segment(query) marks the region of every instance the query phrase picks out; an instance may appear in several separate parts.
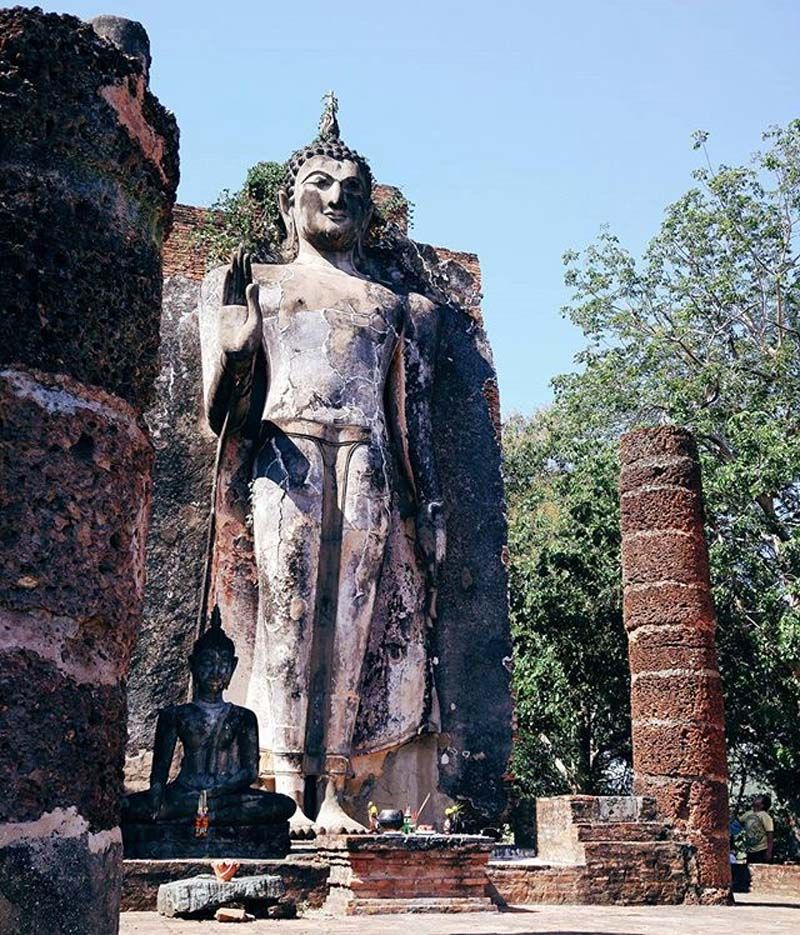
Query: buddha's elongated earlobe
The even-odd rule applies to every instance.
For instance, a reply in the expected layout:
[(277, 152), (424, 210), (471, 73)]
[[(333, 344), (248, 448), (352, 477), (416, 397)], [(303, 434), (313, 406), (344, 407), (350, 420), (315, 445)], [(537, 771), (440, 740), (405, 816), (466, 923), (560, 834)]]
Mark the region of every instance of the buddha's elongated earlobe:
[(366, 262), (366, 244), (368, 233), (374, 210), (374, 206), (372, 202), (364, 217), (362, 229), (355, 245), (353, 258), (356, 268), (363, 271), (365, 260)]
[(292, 260), (296, 256), (298, 247), (297, 238), (297, 232), (292, 210), (293, 202), (285, 189), (280, 189), (278, 193), (278, 205), (286, 236), (281, 247), (285, 259)]

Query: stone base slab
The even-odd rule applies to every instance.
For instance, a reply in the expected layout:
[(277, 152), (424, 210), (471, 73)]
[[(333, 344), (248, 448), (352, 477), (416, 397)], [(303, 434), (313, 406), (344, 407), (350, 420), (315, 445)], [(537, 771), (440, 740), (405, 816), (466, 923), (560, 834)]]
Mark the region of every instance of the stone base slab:
[(217, 880), (213, 874), (205, 874), (174, 881), (159, 886), (157, 898), (157, 911), (166, 917), (210, 915), (218, 908), (236, 903), (243, 903), (247, 906), (255, 905), (264, 910), (276, 904), (285, 893), (285, 888), (279, 876), (264, 874), (236, 877), (227, 882)]
[(195, 837), (193, 824), (188, 822), (160, 822), (156, 823), (126, 823), (122, 825), (124, 856), (131, 859), (168, 860), (186, 858), (250, 858), (257, 859), (280, 858), (286, 856), (290, 851), (289, 822), (264, 825), (233, 826), (212, 824), (206, 837)]
[(489, 837), (458, 835), (417, 835), (384, 834), (378, 835), (326, 836), (317, 839), (318, 855), (329, 863), (328, 896), (323, 908), (333, 914), (374, 914), (378, 913), (486, 911), (491, 905), (487, 891), (486, 868), (494, 843)]
[[(343, 904), (337, 915), (359, 916), (364, 915), (417, 914), (449, 914), (469, 912), (496, 912), (496, 907), (489, 897), (481, 898), (451, 898), (437, 899), (433, 898), (393, 899), (369, 899), (353, 898)], [(330, 907), (326, 903), (326, 909), (331, 912)]]
[[(321, 909), (327, 895), (327, 883), (330, 866), (317, 858), (312, 850), (306, 855), (293, 855), (286, 859), (257, 860), (251, 859), (237, 859), (240, 864), (239, 875), (248, 876), (267, 874), (280, 877), (285, 889), (284, 899), (311, 909)], [(158, 890), (161, 885), (169, 882), (212, 872), (211, 859), (142, 860), (126, 859), (123, 863), (122, 911), (155, 911)]]

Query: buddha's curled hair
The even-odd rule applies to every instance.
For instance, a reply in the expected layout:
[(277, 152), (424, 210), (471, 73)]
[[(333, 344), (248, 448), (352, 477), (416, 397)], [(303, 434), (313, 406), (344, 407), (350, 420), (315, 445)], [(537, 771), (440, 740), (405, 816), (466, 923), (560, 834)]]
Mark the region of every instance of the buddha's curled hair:
[(368, 192), (372, 190), (373, 182), (372, 173), (366, 158), (350, 148), (340, 140), (321, 140), (317, 139), (294, 153), (290, 156), (285, 165), (284, 187), (289, 194), (292, 192), (297, 175), (302, 165), (314, 156), (323, 155), (341, 161), (351, 161), (357, 164), (363, 174)]
[(372, 173), (366, 158), (350, 148), (341, 140), (338, 122), (336, 115), (338, 111), (338, 102), (332, 91), (325, 95), (325, 109), (320, 120), (318, 135), (312, 142), (293, 153), (285, 163), (284, 189), (291, 196), (297, 175), (303, 164), (313, 157), (322, 155), (340, 161), (352, 161), (358, 165), (363, 175), (368, 191), (372, 191), (373, 183)]

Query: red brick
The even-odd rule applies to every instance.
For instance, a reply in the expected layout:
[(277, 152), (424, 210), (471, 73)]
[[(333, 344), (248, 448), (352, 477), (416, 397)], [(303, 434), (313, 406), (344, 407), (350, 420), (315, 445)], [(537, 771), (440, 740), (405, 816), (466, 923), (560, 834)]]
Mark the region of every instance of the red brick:
[(624, 495), (645, 486), (670, 485), (689, 488), (697, 488), (699, 478), (699, 468), (697, 462), (687, 457), (668, 458), (668, 457), (639, 460), (621, 465), (620, 490)]
[(651, 459), (656, 460), (662, 457), (670, 459), (684, 457), (697, 461), (697, 447), (690, 432), (675, 426), (658, 427), (638, 429), (623, 435), (620, 442), (621, 461), (626, 466), (642, 459)]
[(634, 740), (637, 769), (644, 773), (681, 776), (713, 775), (726, 758), (724, 730), (707, 721), (696, 722), (665, 725), (648, 723), (634, 725)]
[(704, 886), (710, 887), (729, 888), (731, 879), (728, 836), (714, 838), (705, 833), (689, 831), (687, 835), (688, 841), (695, 846), (699, 874)]
[(702, 528), (703, 512), (702, 501), (699, 490), (682, 488), (675, 486), (660, 487), (639, 489), (622, 495), (620, 503), (620, 522), (623, 536), (644, 531), (667, 530), (678, 530), (690, 533), (695, 533)]
[[(690, 630), (668, 627), (667, 633), (649, 632), (636, 639), (631, 639), (629, 643), (629, 657), (631, 672), (637, 674), (644, 672), (686, 668), (693, 669), (717, 669), (717, 654), (713, 634), (710, 630)], [(666, 639), (658, 638), (665, 635)]]
[(715, 618), (711, 597), (707, 549), (703, 529), (702, 489), (695, 442), (687, 431), (672, 426), (634, 431), (621, 439), (621, 516), (624, 595), (623, 614), (629, 637), (629, 658), (632, 676), (631, 703), (635, 791), (655, 797), (662, 815), (690, 831), (704, 859), (698, 861), (700, 892), (720, 889), (720, 867), (728, 862), (726, 766), (723, 699), (713, 640)]
[[(641, 718), (676, 719), (698, 722), (705, 721), (714, 727), (720, 728), (724, 723), (724, 713), (719, 674), (699, 671), (695, 672), (688, 671), (679, 673), (662, 675), (646, 672), (636, 674), (631, 687), (631, 707), (632, 717), (637, 720)], [(724, 763), (720, 767), (724, 772)]]
[(661, 532), (651, 537), (638, 535), (623, 538), (622, 549), (623, 583), (627, 585), (648, 584), (659, 581), (668, 581), (691, 585), (707, 585), (709, 578), (707, 550), (703, 534), (699, 531), (694, 535), (686, 535), (675, 532)]
[(706, 779), (690, 779), (636, 774), (634, 782), (636, 794), (654, 796), (662, 814), (669, 816), (682, 827), (694, 830), (704, 830), (710, 833), (727, 835), (727, 820), (728, 816), (727, 787), (725, 782)]
[(714, 630), (715, 626), (715, 615), (707, 582), (699, 582), (694, 588), (674, 583), (653, 581), (643, 583), (634, 588), (626, 587), (623, 598), (623, 615), (626, 628), (630, 631), (642, 626), (682, 626), (686, 628)]

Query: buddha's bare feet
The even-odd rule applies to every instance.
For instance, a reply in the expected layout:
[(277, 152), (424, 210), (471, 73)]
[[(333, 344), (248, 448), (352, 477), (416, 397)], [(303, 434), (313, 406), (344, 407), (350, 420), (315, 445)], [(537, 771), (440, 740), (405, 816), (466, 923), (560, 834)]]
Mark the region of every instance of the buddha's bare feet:
[(331, 799), (324, 802), (313, 826), (318, 834), (359, 834), (368, 833), (368, 829), (364, 826), (350, 817), (335, 799)]
[(316, 831), (314, 824), (305, 814), (299, 806), (289, 820), (290, 828), (290, 838), (297, 840), (305, 840), (315, 837)]

